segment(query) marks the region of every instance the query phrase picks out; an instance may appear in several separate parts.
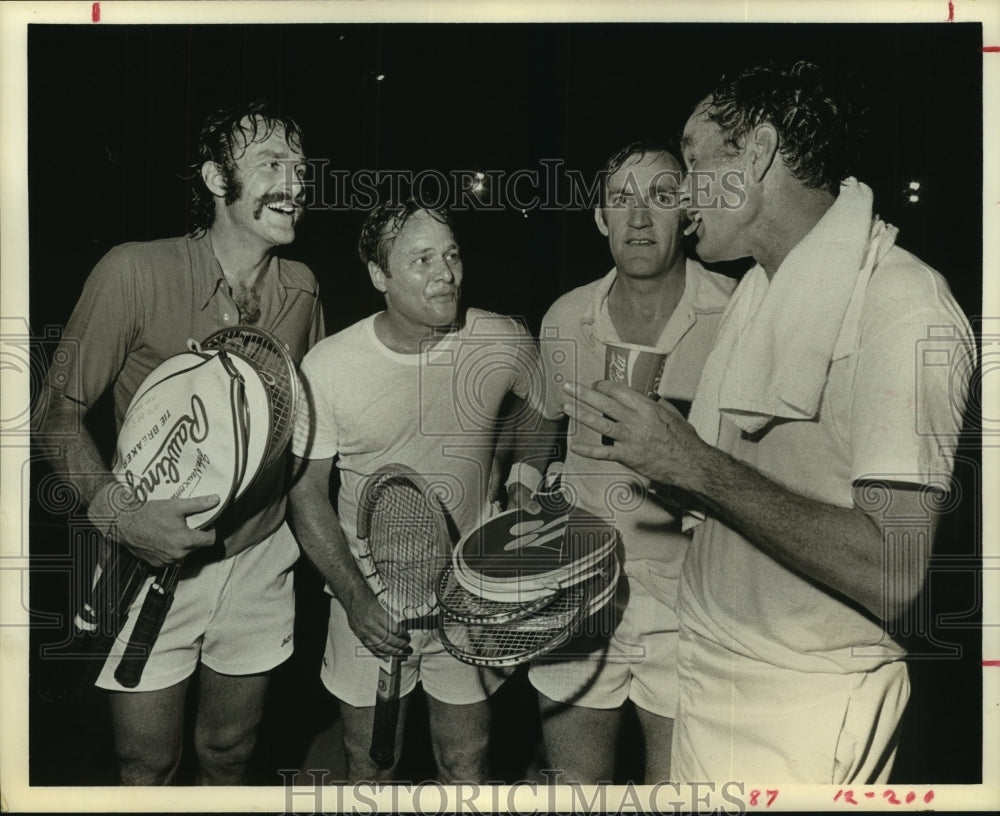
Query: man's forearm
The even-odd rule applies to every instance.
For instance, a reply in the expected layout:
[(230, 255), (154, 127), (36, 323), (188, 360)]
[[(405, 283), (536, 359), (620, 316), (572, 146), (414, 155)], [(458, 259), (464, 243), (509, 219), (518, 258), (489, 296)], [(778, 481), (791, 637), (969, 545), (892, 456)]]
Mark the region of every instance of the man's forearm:
[(65, 476), (78, 491), (84, 503), (88, 506), (91, 518), (114, 518), (115, 512), (108, 502), (107, 487), (115, 483), (115, 479), (102, 458), (93, 439), (83, 423), (87, 408), (69, 400), (60, 394), (53, 392), (49, 408), (39, 432), (39, 438), (47, 448), (46, 455), (54, 470)]
[(543, 474), (549, 464), (558, 456), (561, 422), (557, 420), (548, 420), (534, 414), (530, 420), (514, 424), (509, 430), (504, 440), (506, 462), (509, 466), (520, 461), (529, 464)]
[[(754, 469), (715, 449), (711, 449), (697, 469), (698, 478), (689, 487), (714, 514), (764, 552), (785, 566), (816, 581), (854, 600), (880, 619), (891, 620), (902, 612), (922, 586), (929, 547), (908, 547), (907, 554), (912, 560), (893, 574), (886, 573), (888, 564), (882, 530), (877, 522), (857, 507), (840, 507), (804, 496), (775, 482)], [(919, 504), (916, 490), (892, 490), (892, 501), (908, 505)], [(912, 535), (926, 534), (933, 540), (933, 524), (914, 525)]]
[(336, 596), (346, 604), (352, 602), (359, 594), (370, 590), (349, 547), (338, 518), (332, 507), (325, 491), (312, 486), (299, 484), (293, 489), (289, 497), (290, 519), (296, 538), (308, 557), (321, 573)]

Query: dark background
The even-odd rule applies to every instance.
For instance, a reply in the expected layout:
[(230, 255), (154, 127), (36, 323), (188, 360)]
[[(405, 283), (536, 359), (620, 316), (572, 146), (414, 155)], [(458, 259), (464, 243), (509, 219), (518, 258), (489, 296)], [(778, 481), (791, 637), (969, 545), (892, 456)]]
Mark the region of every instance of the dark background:
[[(590, 180), (608, 155), (639, 136), (674, 134), (720, 73), (760, 62), (809, 59), (851, 78), (857, 103), (867, 107), (868, 148), (857, 175), (874, 189), (880, 216), (900, 228), (898, 243), (943, 273), (968, 316), (981, 315), (982, 247), (982, 42), (979, 24), (846, 24), (238, 25), (219, 26), (29, 26), (30, 323), (36, 336), (65, 322), (94, 263), (115, 244), (186, 233), (192, 149), (203, 116), (236, 98), (270, 96), (298, 119), (306, 134), (306, 153), (338, 170), (541, 170), (541, 160), (560, 160)], [(911, 643), (913, 692), (894, 778), (897, 783), (973, 783), (981, 779), (981, 718), (978, 446), (971, 436), (959, 452), (960, 505), (945, 524), (922, 611), (902, 635)], [(456, 230), (466, 264), (466, 303), (524, 317), (533, 329), (557, 296), (608, 271), (611, 257), (588, 211), (509, 210), (456, 213)], [(316, 576), (303, 564), (300, 572), (298, 651), (277, 673), (257, 762), (262, 784), (281, 784), (276, 769), (335, 765), (336, 713), (317, 676), (325, 619)], [(96, 693), (81, 704), (47, 702), (35, 694), (30, 711), (31, 784), (108, 784), (113, 781), (107, 713)], [(322, 287), (328, 331), (337, 331), (381, 306), (354, 249), (364, 213), (312, 208), (287, 254), (310, 265)], [(77, 509), (43, 510), (35, 500), (32, 509), (32, 688), (51, 675), (72, 672), (72, 663), (39, 651), (60, 641), (73, 600), (68, 566)], [(532, 698), (520, 672), (496, 698), (495, 778), (513, 781), (536, 773), (538, 723)], [(414, 780), (431, 775), (425, 732), (417, 724), (406, 745), (405, 770)], [(622, 739), (621, 779), (636, 768), (635, 731), (627, 728)], [(45, 467), (33, 468), (33, 491), (44, 490)], [(912, 179), (921, 183), (917, 204), (906, 200)], [(38, 366), (52, 344), (37, 346)]]

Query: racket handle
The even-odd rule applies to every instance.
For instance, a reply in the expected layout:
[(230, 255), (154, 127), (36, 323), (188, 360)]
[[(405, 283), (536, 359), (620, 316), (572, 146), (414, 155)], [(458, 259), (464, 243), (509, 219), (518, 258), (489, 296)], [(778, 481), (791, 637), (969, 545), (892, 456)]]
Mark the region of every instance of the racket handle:
[(384, 664), (381, 668), (378, 681), (370, 750), (369, 756), (379, 769), (391, 768), (395, 761), (395, 745), (400, 703), (399, 699), (400, 685), (400, 658), (392, 657), (387, 668)]
[(147, 593), (121, 660), (115, 671), (115, 679), (125, 688), (134, 688), (138, 685), (152, 649), (158, 637), (172, 602), (180, 567), (178, 563), (163, 568), (157, 575)]

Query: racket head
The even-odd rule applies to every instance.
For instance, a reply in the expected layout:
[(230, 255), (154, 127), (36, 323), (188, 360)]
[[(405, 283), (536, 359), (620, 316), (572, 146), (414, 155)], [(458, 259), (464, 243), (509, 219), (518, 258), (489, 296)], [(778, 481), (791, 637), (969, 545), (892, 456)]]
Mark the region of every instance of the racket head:
[(522, 619), (545, 608), (556, 600), (558, 593), (554, 591), (531, 598), (516, 598), (505, 600), (496, 600), (485, 598), (470, 591), (463, 586), (456, 577), (453, 566), (449, 563), (440, 575), (437, 587), (438, 602), (444, 614), (455, 620), (472, 624), (500, 624)]
[(264, 460), (264, 469), (274, 463), (285, 451), (291, 439), (296, 408), (300, 395), (300, 385), (293, 360), (282, 342), (271, 333), (257, 327), (240, 325), (219, 330), (210, 335), (200, 344), (203, 350), (224, 350), (249, 364), (257, 374), (265, 389), (269, 412), (269, 429), (268, 442)]
[(516, 666), (542, 656), (569, 642), (586, 620), (608, 605), (614, 596), (620, 574), (620, 565), (613, 552), (588, 580), (563, 590), (546, 607), (525, 617), (499, 624), (462, 621), (444, 613), (439, 629), (439, 636), (447, 651), (461, 661), (481, 667), (499, 668)]
[(403, 620), (426, 617), (437, 610), (436, 584), (450, 556), (451, 542), (446, 511), (438, 497), (419, 474), (405, 465), (390, 463), (365, 479), (358, 502), (357, 532), (362, 544), (361, 560), (370, 584), (387, 611)]
[(534, 628), (518, 628), (507, 625), (489, 625), (468, 623), (443, 616), (437, 632), (446, 650), (460, 661), (479, 667), (500, 668), (516, 666), (541, 656), (568, 641), (576, 624), (582, 619), (583, 608), (581, 604), (567, 625), (562, 625), (547, 629)]
[[(511, 628), (525, 630), (546, 630), (566, 626), (571, 626), (597, 611), (609, 602), (615, 591), (620, 574), (617, 557), (613, 553), (593, 571), (586, 580), (572, 585), (558, 593), (556, 602), (541, 610), (509, 624)], [(577, 616), (579, 610), (582, 615)]]
[(516, 509), (494, 516), (462, 538), (454, 549), (453, 563), (456, 580), (471, 594), (497, 601), (508, 601), (515, 597), (521, 602), (539, 598), (584, 580), (590, 576), (614, 549), (618, 539), (617, 530), (606, 521), (576, 508), (555, 510), (543, 508), (538, 514)]

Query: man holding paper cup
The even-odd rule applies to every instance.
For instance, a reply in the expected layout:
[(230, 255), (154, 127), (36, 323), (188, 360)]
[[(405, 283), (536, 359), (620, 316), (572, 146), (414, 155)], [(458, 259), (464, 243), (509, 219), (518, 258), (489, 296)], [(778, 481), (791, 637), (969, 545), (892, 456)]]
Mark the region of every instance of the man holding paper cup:
[[(685, 258), (682, 246), (683, 214), (676, 199), (682, 175), (679, 157), (668, 146), (643, 142), (628, 145), (609, 159), (602, 174), (602, 200), (593, 212), (599, 231), (608, 238), (615, 266), (605, 277), (569, 292), (554, 303), (542, 321), (540, 340), (546, 387), (545, 414), (554, 433), (563, 417), (563, 382), (614, 379), (649, 397), (659, 396), (690, 404), (734, 282)], [(580, 638), (532, 666), (529, 676), (540, 696), (548, 765), (563, 772), (560, 781), (609, 782), (615, 769), (615, 740), (628, 699), (635, 705), (646, 743), (646, 782), (667, 779), (677, 687), (676, 674), (677, 623), (673, 610), (676, 584), (689, 539), (681, 532), (679, 515), (667, 498), (650, 493), (650, 480), (616, 463), (591, 461), (571, 451), (567, 455), (562, 479), (565, 496), (593, 514), (613, 520), (623, 539), (623, 574), (617, 600), (617, 623), (612, 637)], [(508, 490), (510, 502), (528, 506), (542, 476), (521, 462), (512, 469)], [(601, 445), (601, 434), (581, 425), (570, 428), (569, 440)]]
[[(671, 774), (672, 782), (734, 780), (821, 784), (885, 784), (891, 771), (909, 690), (904, 647), (892, 637), (924, 586), (940, 511), (945, 508), (975, 354), (971, 330), (941, 275), (895, 244), (897, 231), (872, 213), (873, 191), (849, 175), (850, 104), (812, 64), (798, 63), (785, 70), (762, 66), (723, 80), (694, 110), (684, 130), (684, 159), (692, 178), (684, 193), (699, 256), (710, 262), (751, 256), (758, 263), (741, 281), (719, 331), (687, 422), (672, 406), (641, 400), (620, 385), (569, 386), (566, 409), (594, 433), (611, 436), (613, 447), (578, 440), (577, 454), (620, 462), (687, 493), (706, 510), (681, 573), (678, 595), (680, 695)], [(738, 175), (744, 179), (743, 207), (719, 207), (720, 181)]]

